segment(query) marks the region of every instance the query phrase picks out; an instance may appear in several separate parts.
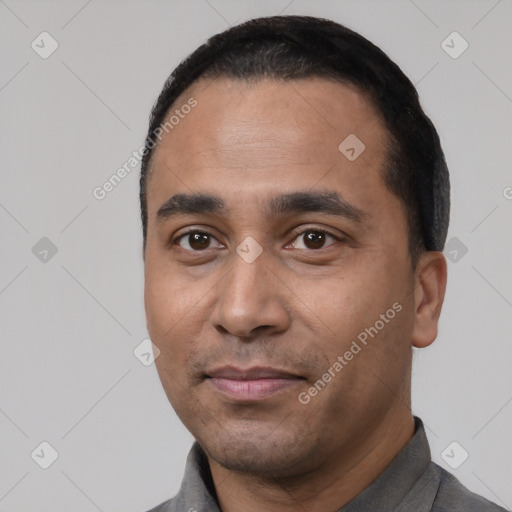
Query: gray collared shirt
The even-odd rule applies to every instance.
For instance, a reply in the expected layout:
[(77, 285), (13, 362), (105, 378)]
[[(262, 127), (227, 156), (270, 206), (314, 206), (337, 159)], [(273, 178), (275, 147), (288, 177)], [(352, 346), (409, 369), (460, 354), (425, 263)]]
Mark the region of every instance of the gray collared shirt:
[[(414, 436), (376, 480), (351, 501), (337, 512), (507, 512), (505, 509), (467, 490), (455, 477), (431, 461), (431, 453), (422, 422), (419, 418), (415, 418), (416, 429)], [(220, 512), (208, 463), (206, 456), (198, 443), (194, 443), (188, 456), (185, 473), (180, 490), (174, 498), (161, 504), (148, 512)]]

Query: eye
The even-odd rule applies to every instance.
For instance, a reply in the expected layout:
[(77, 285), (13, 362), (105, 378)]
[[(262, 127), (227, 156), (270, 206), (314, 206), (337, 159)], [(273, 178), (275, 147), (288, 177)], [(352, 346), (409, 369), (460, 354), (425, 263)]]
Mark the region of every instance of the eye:
[(324, 248), (329, 246), (339, 240), (332, 235), (326, 232), (321, 230), (312, 229), (302, 232), (291, 244), (292, 248), (297, 249), (307, 249), (316, 250)]
[(199, 231), (190, 231), (185, 233), (177, 238), (174, 243), (178, 245), (182, 248), (186, 250), (193, 251), (199, 251), (207, 249), (212, 248), (212, 243), (215, 242), (218, 244), (214, 247), (221, 247), (221, 244), (210, 234), (205, 232)]

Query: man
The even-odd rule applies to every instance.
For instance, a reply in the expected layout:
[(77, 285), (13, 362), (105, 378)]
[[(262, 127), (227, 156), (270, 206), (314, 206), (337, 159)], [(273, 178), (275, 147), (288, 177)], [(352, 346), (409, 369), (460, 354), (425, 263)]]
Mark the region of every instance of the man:
[(446, 263), (442, 253), (449, 220), (449, 176), (436, 131), (421, 109), (414, 86), (382, 51), (354, 32), (328, 20), (293, 16), (255, 19), (212, 38), (189, 57), (171, 74), (152, 112), (141, 176), (141, 202), (144, 242), (146, 319), (151, 339), (160, 352), (155, 365), (172, 406), (195, 439), (179, 494), (153, 511), (380, 511), (494, 511), (503, 509), (468, 491), (452, 476), (432, 462), (422, 422), (410, 412), (411, 347), (426, 347), (434, 341), (446, 285)]

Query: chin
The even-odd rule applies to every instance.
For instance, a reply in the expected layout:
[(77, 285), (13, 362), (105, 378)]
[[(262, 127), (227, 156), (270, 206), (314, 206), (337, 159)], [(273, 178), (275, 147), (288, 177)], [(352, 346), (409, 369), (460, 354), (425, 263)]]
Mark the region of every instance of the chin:
[(279, 425), (271, 424), (257, 426), (255, 421), (251, 421), (248, 425), (238, 425), (221, 430), (218, 424), (215, 432), (206, 432), (203, 439), (201, 435), (196, 437), (206, 454), (218, 464), (228, 470), (248, 473), (262, 477), (279, 478), (295, 477), (311, 468), (321, 452), (316, 445), (317, 440), (310, 436), (304, 436), (304, 425), (291, 426), (286, 421)]

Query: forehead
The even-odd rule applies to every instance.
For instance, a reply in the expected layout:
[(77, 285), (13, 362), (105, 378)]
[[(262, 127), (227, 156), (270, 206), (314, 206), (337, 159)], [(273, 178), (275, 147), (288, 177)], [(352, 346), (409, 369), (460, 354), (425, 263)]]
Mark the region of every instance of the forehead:
[[(310, 189), (315, 187), (343, 189), (343, 195), (354, 200), (369, 187), (386, 188), (380, 173), (386, 158), (387, 133), (380, 115), (370, 100), (353, 86), (318, 78), (287, 81), (266, 80), (247, 81), (225, 78), (217, 78), (212, 80), (201, 80), (194, 84), (175, 102), (165, 119), (174, 114), (173, 127), (162, 138), (153, 155), (148, 196), (164, 200), (170, 193), (215, 190), (221, 193), (235, 192), (241, 197), (271, 195), (277, 191), (292, 191)], [(193, 109), (181, 108), (192, 100), (198, 103)]]

